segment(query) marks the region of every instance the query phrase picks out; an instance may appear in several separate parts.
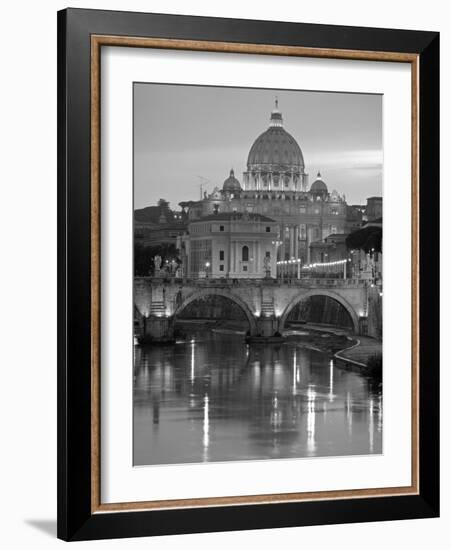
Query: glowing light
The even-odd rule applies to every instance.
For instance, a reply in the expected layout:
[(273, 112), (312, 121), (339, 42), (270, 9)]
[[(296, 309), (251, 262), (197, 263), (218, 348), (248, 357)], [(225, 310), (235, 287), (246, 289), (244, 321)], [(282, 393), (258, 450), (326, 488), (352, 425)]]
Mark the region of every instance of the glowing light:
[(329, 401), (332, 402), (334, 398), (333, 390), (334, 382), (334, 364), (332, 358), (330, 361), (329, 370), (330, 368), (329, 377)]
[(274, 395), (272, 405), (273, 403), (273, 411), (271, 412), (270, 421), (271, 425), (277, 428), (281, 425), (282, 419), (282, 415), (281, 411), (278, 410), (278, 405), (279, 405), (277, 396), (275, 396)]
[(370, 400), (369, 407), (369, 416), (370, 414), (369, 423), (369, 444), (370, 452), (373, 452), (374, 446), (374, 418), (373, 414), (374, 410), (374, 405), (372, 397)]
[(190, 377), (191, 383), (194, 383), (195, 371), (195, 357), (194, 353), (195, 349), (194, 344), (194, 340), (191, 340), (192, 347), (191, 350), (191, 366)]
[(204, 450), (207, 450), (209, 445), (209, 400), (208, 395), (205, 395), (204, 400), (204, 407), (203, 430), (203, 442)]
[(352, 412), (351, 405), (350, 394), (348, 391), (346, 399), (346, 414), (348, 429), (349, 434), (351, 435), (352, 433)]
[(315, 405), (316, 393), (313, 389), (311, 385), (309, 385), (307, 395), (308, 401), (307, 424), (307, 447), (310, 452), (314, 452), (316, 447), (315, 442)]
[(382, 394), (379, 395), (378, 412), (378, 419), (377, 428), (380, 433), (382, 429), (382, 423), (383, 419), (382, 412)]
[(289, 260), (280, 260), (276, 262), (276, 265), (283, 265), (292, 264), (301, 263), (301, 259), (293, 259)]
[(345, 260), (340, 260), (328, 262), (318, 262), (310, 264), (303, 266), (307, 269), (311, 269), (319, 267), (323, 267), (336, 266), (345, 264), (348, 260), (349, 259), (343, 259)]
[[(345, 259), (328, 262), (317, 262), (310, 264), (303, 265), (303, 269), (311, 269), (321, 267), (325, 267), (342, 265), (352, 260), (349, 258)], [(286, 265), (289, 263), (301, 263), (301, 259), (293, 260), (283, 260), (277, 261), (277, 265)]]

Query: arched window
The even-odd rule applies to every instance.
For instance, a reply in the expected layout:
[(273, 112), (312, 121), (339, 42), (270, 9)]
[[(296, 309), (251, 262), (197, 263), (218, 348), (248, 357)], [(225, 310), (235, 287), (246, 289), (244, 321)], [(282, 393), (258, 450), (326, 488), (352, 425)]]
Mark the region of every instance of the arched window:
[(242, 261), (246, 261), (246, 263), (249, 259), (249, 250), (248, 246), (243, 246), (242, 249)]

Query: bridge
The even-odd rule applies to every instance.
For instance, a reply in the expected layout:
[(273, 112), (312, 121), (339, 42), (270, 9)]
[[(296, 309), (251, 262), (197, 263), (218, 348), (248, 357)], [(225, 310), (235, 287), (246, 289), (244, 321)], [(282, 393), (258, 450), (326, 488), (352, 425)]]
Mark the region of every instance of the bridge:
[(360, 279), (333, 279), (319, 278), (291, 279), (219, 279), (215, 278), (191, 279), (148, 277), (134, 277), (134, 288), (135, 321), (138, 325), (141, 341), (172, 341), (175, 322), (181, 313), (190, 303), (208, 296), (221, 296), (237, 304), (243, 312), (249, 324), (249, 334), (268, 337), (284, 330), (290, 313), (297, 305), (313, 296), (326, 296), (338, 302), (349, 314), (355, 335), (366, 333), (370, 289), (368, 281)]

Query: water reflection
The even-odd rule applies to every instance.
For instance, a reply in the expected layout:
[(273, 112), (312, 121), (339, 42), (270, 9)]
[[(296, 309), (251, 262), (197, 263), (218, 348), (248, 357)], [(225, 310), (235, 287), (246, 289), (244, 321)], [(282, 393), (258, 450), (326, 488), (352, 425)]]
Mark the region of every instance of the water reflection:
[(246, 346), (241, 338), (233, 335), (202, 333), (194, 338), (171, 347), (136, 348), (134, 374), (134, 465), (299, 457), (380, 453), (382, 444), (382, 397), (380, 388), (372, 386), (360, 374), (338, 369), (326, 354), (305, 348), (295, 342), (277, 346)]

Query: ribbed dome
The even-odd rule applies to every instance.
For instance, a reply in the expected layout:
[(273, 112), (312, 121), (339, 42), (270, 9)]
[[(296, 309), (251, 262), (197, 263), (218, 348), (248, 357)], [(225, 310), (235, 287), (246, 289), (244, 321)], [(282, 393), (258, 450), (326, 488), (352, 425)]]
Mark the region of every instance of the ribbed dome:
[(223, 191), (233, 193), (240, 192), (241, 190), (241, 186), (239, 181), (235, 178), (233, 169), (231, 169), (229, 177), (224, 181), (223, 186)]
[(327, 186), (323, 180), (322, 180), (320, 172), (318, 172), (316, 180), (312, 183), (310, 190), (310, 192), (315, 193), (328, 193), (328, 189)]
[(282, 114), (278, 108), (278, 101), (276, 97), (274, 110), (271, 112), (270, 127), (257, 138), (251, 148), (248, 157), (248, 170), (258, 169), (279, 170), (288, 170), (293, 169), (297, 171), (304, 169), (304, 161), (302, 152), (297, 142), (283, 127), (283, 119)]
[(292, 168), (299, 170), (304, 168), (304, 161), (302, 151), (294, 138), (280, 126), (271, 126), (256, 139), (250, 150), (247, 162), (249, 171), (261, 165), (280, 167), (284, 169), (288, 169)]

